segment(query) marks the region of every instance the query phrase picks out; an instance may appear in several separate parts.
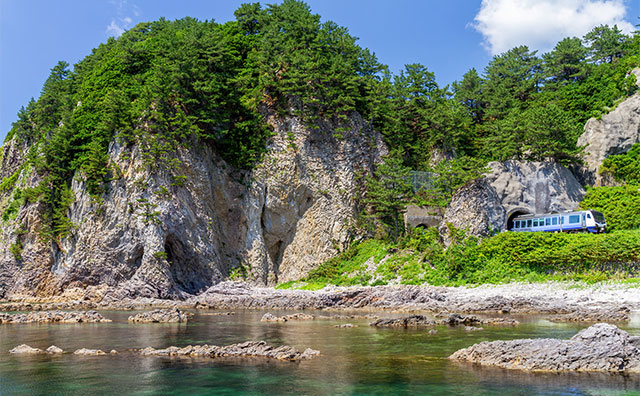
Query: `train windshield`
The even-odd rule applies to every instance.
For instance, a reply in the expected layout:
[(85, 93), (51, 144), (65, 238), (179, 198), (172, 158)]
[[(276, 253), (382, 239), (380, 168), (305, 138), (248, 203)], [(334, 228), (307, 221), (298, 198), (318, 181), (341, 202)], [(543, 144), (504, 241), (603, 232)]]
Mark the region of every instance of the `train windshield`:
[(593, 215), (596, 222), (600, 223), (604, 223), (605, 221), (604, 217), (602, 213), (597, 211), (591, 211), (591, 212)]

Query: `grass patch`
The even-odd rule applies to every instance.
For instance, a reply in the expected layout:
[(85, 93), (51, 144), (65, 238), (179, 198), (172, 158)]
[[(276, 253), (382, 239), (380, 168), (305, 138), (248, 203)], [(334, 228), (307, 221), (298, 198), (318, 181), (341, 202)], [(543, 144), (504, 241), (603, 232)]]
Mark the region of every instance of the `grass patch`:
[[(636, 278), (640, 267), (640, 230), (627, 230), (607, 234), (521, 233), (507, 232), (482, 240), (472, 237), (463, 237), (446, 250), (438, 241), (437, 230), (416, 231), (396, 244), (372, 239), (355, 244), (339, 255), (323, 263), (306, 277), (298, 282), (288, 282), (277, 287), (316, 290), (327, 285), (383, 285), (395, 282), (406, 284), (426, 284), (452, 286), (486, 284), (498, 284), (514, 282), (576, 281), (587, 284), (612, 281), (640, 285), (640, 279)], [(368, 259), (379, 264), (375, 271), (366, 271)]]

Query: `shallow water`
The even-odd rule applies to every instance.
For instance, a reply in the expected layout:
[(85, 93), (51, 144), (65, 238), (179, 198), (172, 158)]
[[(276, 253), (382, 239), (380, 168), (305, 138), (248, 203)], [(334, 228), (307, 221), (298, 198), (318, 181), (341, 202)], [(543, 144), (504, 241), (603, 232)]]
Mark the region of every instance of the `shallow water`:
[[(126, 319), (132, 312), (104, 311), (103, 315), (115, 321), (101, 324), (0, 325), (0, 395), (272, 395), (402, 395), (406, 394), (451, 395), (640, 395), (640, 376), (597, 374), (531, 374), (508, 370), (481, 368), (449, 361), (445, 358), (458, 349), (483, 341), (546, 337), (569, 338), (586, 325), (552, 323), (535, 317), (515, 317), (523, 323), (517, 327), (485, 327), (484, 331), (468, 332), (461, 328), (437, 327), (438, 335), (429, 335), (428, 330), (378, 329), (368, 326), (369, 319), (294, 321), (283, 323), (260, 323), (264, 311), (238, 311), (232, 316), (207, 315), (208, 311), (199, 311), (188, 324), (129, 324)], [(320, 350), (323, 356), (303, 362), (281, 362), (262, 359), (231, 359), (221, 360), (182, 358), (143, 357), (124, 351), (130, 348), (180, 346), (203, 343), (224, 345), (248, 340), (265, 340), (275, 346), (286, 344), (302, 349), (309, 347)], [(69, 352), (82, 347), (123, 351), (118, 356), (81, 357), (70, 354), (59, 356), (15, 356), (8, 354), (8, 350), (22, 343), (43, 349), (54, 344)], [(640, 320), (636, 319), (624, 328), (631, 333), (640, 336)], [(340, 323), (354, 323), (356, 328), (335, 328)], [(278, 315), (292, 312), (270, 311)]]

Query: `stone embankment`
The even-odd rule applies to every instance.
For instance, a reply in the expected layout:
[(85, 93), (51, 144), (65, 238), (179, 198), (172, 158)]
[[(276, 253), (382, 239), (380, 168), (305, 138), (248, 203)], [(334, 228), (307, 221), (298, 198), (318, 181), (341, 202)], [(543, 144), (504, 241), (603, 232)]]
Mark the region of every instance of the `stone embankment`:
[(205, 345), (188, 346), (181, 348), (173, 346), (163, 349), (156, 349), (149, 347), (141, 350), (140, 354), (144, 356), (196, 357), (218, 358), (225, 357), (238, 357), (242, 358), (251, 357), (261, 357), (282, 360), (295, 361), (309, 359), (320, 354), (319, 351), (308, 348), (302, 352), (290, 346), (273, 347), (264, 341), (249, 341), (247, 342), (225, 346)]
[(40, 311), (23, 314), (0, 314), (0, 324), (17, 323), (98, 323), (111, 322), (111, 320), (106, 318), (96, 311), (88, 311), (84, 312), (74, 311), (69, 312), (63, 311)]
[(144, 312), (129, 316), (128, 321), (136, 323), (186, 323), (193, 314), (176, 309), (169, 310), (165, 309), (159, 309), (148, 312)]
[(451, 360), (463, 361), (488, 366), (493, 366), (509, 369), (544, 372), (589, 371), (633, 373), (640, 373), (640, 337), (631, 336), (614, 325), (599, 323), (581, 331), (569, 340), (549, 339), (525, 339), (506, 341), (483, 342), (458, 351), (450, 356)]

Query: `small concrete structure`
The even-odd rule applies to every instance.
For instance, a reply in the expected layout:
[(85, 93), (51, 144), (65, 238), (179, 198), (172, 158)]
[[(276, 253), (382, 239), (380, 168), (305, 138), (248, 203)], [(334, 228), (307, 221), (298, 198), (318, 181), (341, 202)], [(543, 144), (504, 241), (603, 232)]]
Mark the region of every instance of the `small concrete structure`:
[(409, 205), (408, 205), (403, 215), (405, 228), (414, 228), (421, 227), (425, 228), (432, 227), (438, 227), (443, 218), (444, 212), (444, 208), (440, 207)]

